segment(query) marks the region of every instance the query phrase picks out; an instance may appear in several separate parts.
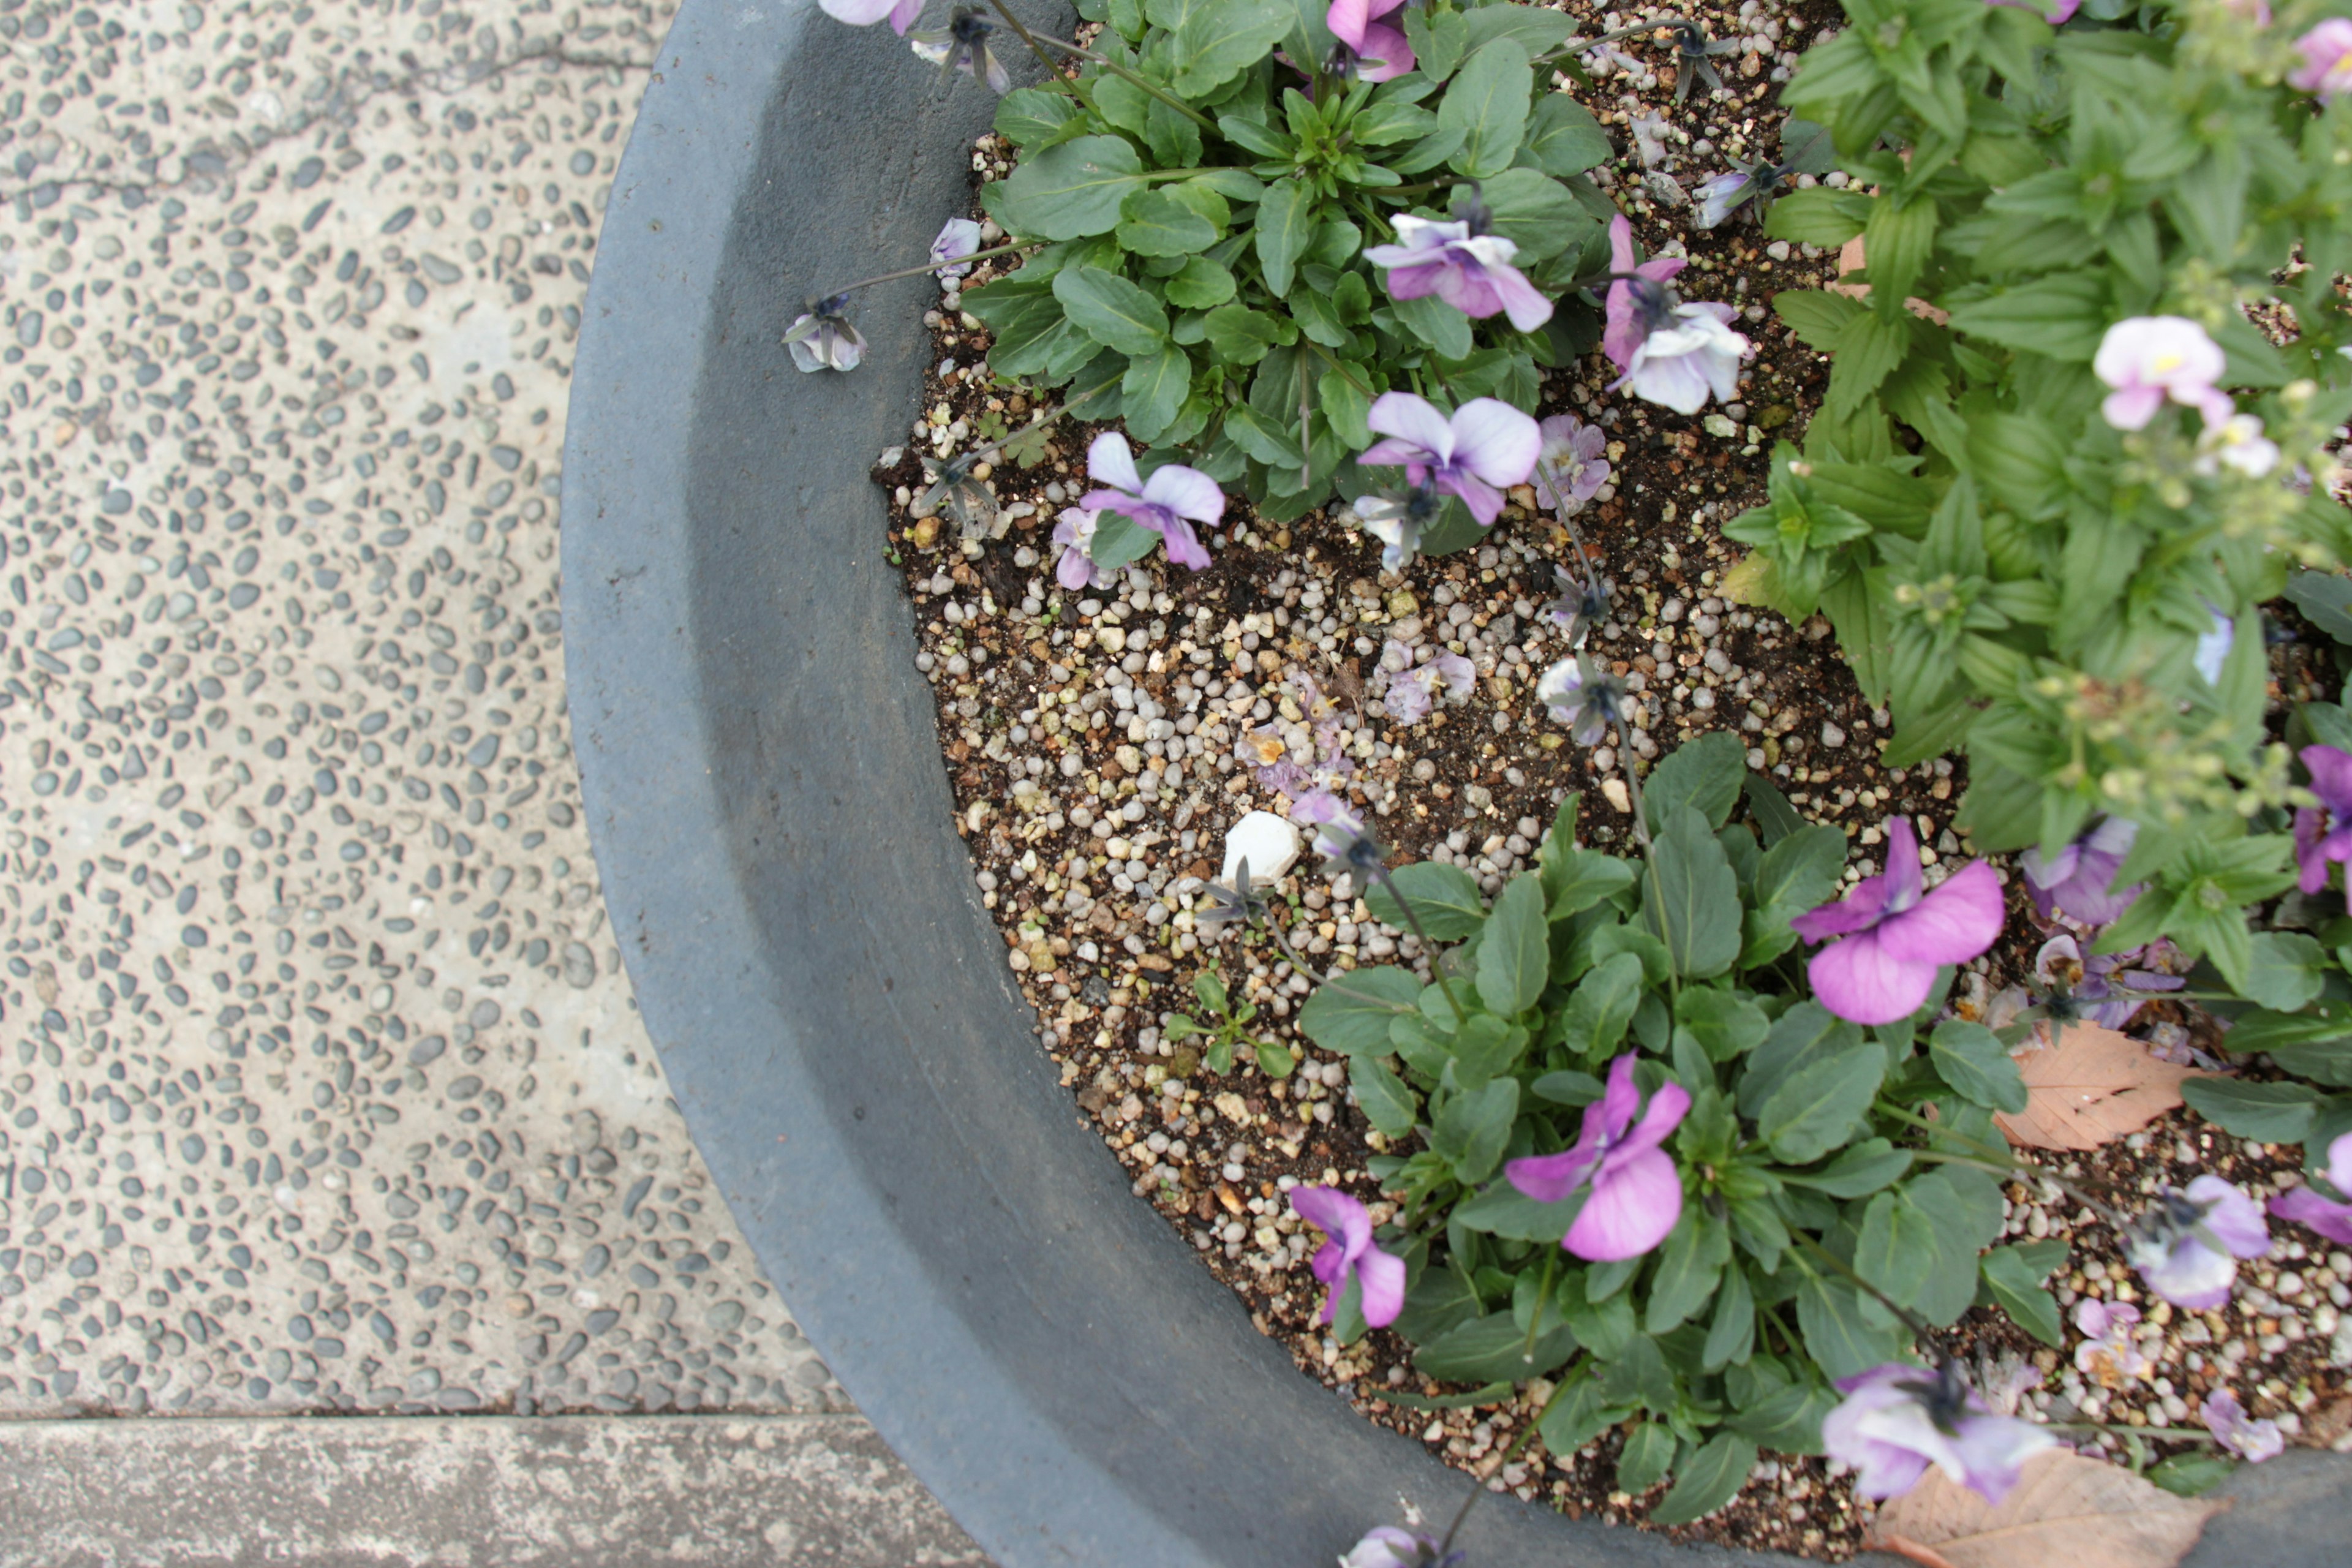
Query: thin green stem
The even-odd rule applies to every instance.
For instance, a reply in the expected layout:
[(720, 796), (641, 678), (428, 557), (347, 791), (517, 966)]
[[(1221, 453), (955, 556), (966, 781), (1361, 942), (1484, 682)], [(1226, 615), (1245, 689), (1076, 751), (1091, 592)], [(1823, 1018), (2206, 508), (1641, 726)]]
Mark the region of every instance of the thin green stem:
[(2115, 1433), (2170, 1440), (2193, 1441), (2219, 1446), (2219, 1438), (2206, 1429), (2164, 1426), (2137, 1426), (2118, 1423), (2041, 1423), (2051, 1432)]
[(1552, 1285), (1554, 1268), (1558, 1257), (1558, 1249), (1547, 1247), (1544, 1267), (1535, 1309), (1530, 1315), (1530, 1321), (1522, 1352), (1522, 1362), (1532, 1365), (1535, 1349), (1543, 1323), (1543, 1316)]
[[(1157, 83), (1118, 62), (1088, 48), (1042, 34), (1033, 35), (1023, 29), (1024, 37), (1096, 64), (1162, 101), (1192, 120), (1210, 133), (1222, 136), (1223, 132), (1215, 122)], [(1003, 0), (991, 0), (1001, 12), (1003, 8)]]
[(1033, 242), (1010, 242), (973, 252), (965, 256), (896, 270), (858, 280), (820, 296), (828, 299), (884, 282), (940, 270), (1030, 248)]
[(991, 4), (1044, 67), (1048, 79), (1055, 87), (1090, 109), (1092, 105), (1070, 78), (1065, 76), (1058, 63), (1045, 53), (1038, 40), (1002, 0), (991, 0)]
[(1444, 970), (1437, 946), (1426, 932), (1409, 901), (1383, 864), (1375, 869), (1374, 875), (1399, 907), (1429, 958), (1432, 973), (1455, 1017), (1458, 1027), (1466, 1026), (1467, 1014), (1455, 995)]

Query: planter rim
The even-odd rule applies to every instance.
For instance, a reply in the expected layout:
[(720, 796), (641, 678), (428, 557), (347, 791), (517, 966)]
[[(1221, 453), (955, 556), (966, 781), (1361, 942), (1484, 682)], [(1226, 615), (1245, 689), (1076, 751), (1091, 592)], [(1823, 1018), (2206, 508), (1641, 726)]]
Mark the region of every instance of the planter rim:
[[(1302, 1376), (1150, 1207), (1073, 1107), (1015, 990), (954, 822), (932, 712), (867, 465), (902, 435), (923, 384), (927, 280), (884, 286), (858, 299), (868, 362), (851, 376), (798, 374), (778, 340), (793, 296), (924, 249), (943, 217), (966, 210), (969, 147), (994, 104), (961, 78), (950, 93), (884, 29), (844, 27), (806, 1), (685, 0), (666, 39), (612, 191), (586, 305), (565, 447), (562, 550), (572, 729), (605, 900), (647, 1027), (698, 1145), (762, 1266), (865, 1415), (999, 1563), (1274, 1566), (1326, 1564), (1407, 1501), (1442, 1528), (1470, 1482)], [(1798, 1559), (1692, 1546), (1497, 1498), (1481, 1503), (1461, 1542), (1477, 1564), (1574, 1562), (1624, 1568), (1794, 1564)], [(2190, 1559), (2322, 1564), (2320, 1524), (2352, 1501), (2351, 1466), (2275, 1461)]]

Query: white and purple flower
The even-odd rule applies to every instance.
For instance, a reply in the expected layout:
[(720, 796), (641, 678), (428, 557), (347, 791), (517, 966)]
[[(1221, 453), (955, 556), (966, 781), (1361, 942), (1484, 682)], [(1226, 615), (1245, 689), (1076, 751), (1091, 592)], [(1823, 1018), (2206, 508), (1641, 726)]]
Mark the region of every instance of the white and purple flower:
[(2078, 1017), (2109, 1029), (2123, 1029), (2148, 998), (2133, 993), (2162, 993), (2184, 988), (2187, 981), (2176, 975), (2128, 967), (2130, 961), (2147, 950), (2136, 950), (2127, 953), (2095, 953), (2084, 958), (2074, 936), (2062, 933), (2047, 941), (2036, 953), (2035, 973), (2043, 985), (2063, 994)]
[(828, 15), (849, 25), (862, 26), (887, 20), (895, 33), (902, 37), (924, 9), (925, 0), (820, 0), (821, 8)]
[(2239, 1187), (2209, 1173), (2195, 1178), (2184, 1192), (2169, 1191), (2124, 1230), (2124, 1258), (2142, 1275), (2146, 1286), (2176, 1305), (2201, 1311), (2217, 1308), (2228, 1300), (2239, 1258), (2258, 1258), (2268, 1251), (2271, 1242), (2261, 1207)]
[(1449, 417), (1423, 398), (1410, 393), (1387, 392), (1372, 403), (1366, 419), (1370, 429), (1391, 438), (1375, 444), (1356, 459), (1362, 466), (1402, 466), (1412, 487), (1427, 484), (1461, 500), (1480, 526), (1490, 526), (1502, 511), (1504, 489), (1527, 481), (1541, 452), (1542, 437), (1535, 419), (1497, 399), (1480, 397), (1466, 402)]
[(816, 302), (793, 321), (782, 338), (798, 369), (805, 374), (827, 369), (845, 373), (855, 369), (862, 360), (866, 342), (845, 317), (846, 293)]
[(2228, 420), (2233, 411), (2229, 397), (2215, 386), (2227, 367), (2224, 353), (2199, 322), (2179, 316), (2129, 317), (2109, 326), (2095, 356), (2092, 368), (2099, 380), (2113, 389), (2102, 404), (2103, 416), (2114, 428), (2137, 431), (2145, 427), (2167, 400), (2201, 410), (2210, 425)]
[(2115, 878), (2136, 840), (2137, 824), (2122, 817), (2102, 816), (2085, 828), (2055, 855), (2044, 858), (2037, 847), (2027, 850), (2020, 859), (2031, 899), (2045, 921), (2060, 913), (2090, 926), (2106, 925), (2120, 917), (2143, 889), (2145, 883), (2115, 889)]
[(1605, 458), (1608, 435), (1598, 426), (1587, 424), (1570, 413), (1544, 418), (1539, 426), (1542, 442), (1533, 478), (1538, 504), (1547, 508), (1563, 508), (1571, 514), (1581, 510), (1609, 480), (1612, 471)]
[(1051, 542), (1060, 550), (1055, 567), (1055, 577), (1063, 587), (1073, 592), (1097, 587), (1108, 580), (1108, 574), (1101, 571), (1090, 557), (1091, 543), (1099, 523), (1099, 510), (1071, 506), (1061, 510)]
[(1373, 1226), (1366, 1206), (1352, 1196), (1329, 1187), (1301, 1184), (1290, 1192), (1290, 1207), (1302, 1218), (1324, 1232), (1328, 1239), (1310, 1262), (1313, 1274), (1330, 1289), (1320, 1320), (1328, 1324), (1336, 1320), (1339, 1299), (1351, 1279), (1361, 1283), (1360, 1307), (1366, 1324), (1378, 1328), (1391, 1323), (1402, 1309), (1406, 1274), (1404, 1261), (1379, 1249), (1373, 1243)]
[(2250, 1419), (2232, 1391), (2223, 1386), (2208, 1394), (2200, 1409), (2200, 1419), (2222, 1447), (2249, 1462), (2259, 1463), (2275, 1458), (2284, 1449), (2284, 1437), (2274, 1419)]
[(1565, 1250), (1588, 1260), (1611, 1261), (1640, 1257), (1658, 1246), (1674, 1228), (1683, 1207), (1683, 1189), (1674, 1160), (1658, 1147), (1683, 1120), (1692, 1104), (1689, 1093), (1672, 1080), (1661, 1086), (1643, 1108), (1633, 1076), (1636, 1055), (1629, 1051), (1613, 1060), (1603, 1097), (1585, 1109), (1577, 1143), (1560, 1153), (1512, 1160), (1506, 1167), (1507, 1179), (1519, 1193), (1540, 1204), (1560, 1203), (1581, 1190), (1588, 1195), (1560, 1243)]
[(1821, 1004), (1840, 1017), (1867, 1025), (1889, 1024), (1912, 1014), (1924, 1004), (1940, 965), (1963, 963), (1981, 954), (2000, 933), (2004, 901), (1995, 872), (1983, 861), (1969, 862), (1931, 891), (1924, 890), (1916, 838), (1907, 818), (1889, 817), (1885, 830), (1886, 871), (1861, 880), (1845, 898), (1795, 917), (1790, 925), (1808, 943), (1839, 937), (1812, 956), (1808, 969), (1811, 985)]
[(2352, 91), (2352, 20), (2335, 16), (2322, 21), (2296, 40), (2294, 46), (2304, 63), (2285, 79), (2296, 89), (2313, 93), (2325, 102)]
[(1902, 1364), (1886, 1364), (1836, 1383), (1846, 1397), (1822, 1419), (1822, 1443), (1827, 1455), (1854, 1469), (1858, 1495), (1876, 1500), (1907, 1492), (1933, 1465), (1954, 1482), (1969, 1487), (1998, 1505), (2017, 1483), (2025, 1460), (2056, 1445), (2056, 1438), (2044, 1428), (2017, 1418), (1995, 1415), (1962, 1380), (1952, 1363), (1937, 1373)]
[(1088, 448), (1088, 476), (1106, 488), (1090, 490), (1080, 498), (1080, 507), (1117, 511), (1141, 528), (1160, 534), (1169, 559), (1198, 572), (1213, 563), (1190, 526), (1194, 522), (1213, 526), (1221, 520), (1227, 498), (1213, 479), (1195, 468), (1173, 463), (1160, 467), (1147, 481), (1140, 477), (1126, 437), (1114, 430), (1097, 435)]
[(1444, 1551), (1438, 1541), (1426, 1534), (1387, 1525), (1373, 1527), (1339, 1563), (1340, 1568), (1458, 1568), (1467, 1558), (1462, 1550)]
[(982, 247), (982, 226), (975, 221), (964, 218), (950, 218), (934, 238), (929, 253), (935, 270), (941, 278), (961, 278), (971, 271), (971, 264), (963, 259), (972, 255)]
[(2255, 415), (2238, 413), (2206, 426), (2199, 439), (2193, 471), (2206, 477), (2214, 477), (2224, 468), (2249, 479), (2262, 479), (2276, 467), (2281, 455), (2279, 447), (2266, 436), (2263, 421)]
[(2078, 1370), (2105, 1388), (2114, 1389), (2126, 1380), (2147, 1377), (2156, 1364), (2139, 1346), (2136, 1331), (2142, 1316), (2136, 1306), (2084, 1297), (2077, 1302), (2074, 1313), (2075, 1327), (2086, 1337), (2075, 1349), (2074, 1360)]
[(1352, 509), (1365, 531), (1382, 542), (1381, 566), (1385, 572), (1397, 573), (1419, 554), (1423, 534), (1437, 521), (1444, 503), (1432, 484), (1424, 482), (1411, 486), (1401, 495), (1371, 495), (1360, 499)]
[(2300, 1224), (2341, 1246), (2352, 1247), (2352, 1131), (2337, 1135), (2328, 1145), (2326, 1180), (2338, 1197), (2333, 1201), (2307, 1183), (2272, 1198), (2267, 1208), (2273, 1216)]
[(1402, 214), (1391, 219), (1398, 243), (1367, 247), (1364, 258), (1388, 270), (1387, 287), (1391, 297), (1402, 301), (1433, 294), (1475, 320), (1505, 313), (1517, 330), (1530, 332), (1550, 320), (1554, 308), (1511, 263), (1517, 250), (1515, 242), (1499, 236), (1478, 232), (1474, 221), (1436, 221)]
[(1596, 746), (1624, 714), (1625, 684), (1583, 655), (1559, 661), (1547, 669), (1538, 681), (1535, 697), (1546, 705), (1553, 720), (1568, 726), (1576, 744)]
[(1697, 412), (1711, 394), (1721, 401), (1736, 397), (1740, 362), (1753, 351), (1748, 340), (1728, 327), (1736, 314), (1730, 306), (1710, 302), (1682, 303), (1665, 283), (1685, 265), (1680, 259), (1660, 258), (1634, 265), (1630, 226), (1621, 215), (1610, 224), (1613, 269), (1621, 275), (1608, 289), (1603, 351), (1623, 374), (1611, 389), (1630, 386), (1638, 396), (1686, 415)]

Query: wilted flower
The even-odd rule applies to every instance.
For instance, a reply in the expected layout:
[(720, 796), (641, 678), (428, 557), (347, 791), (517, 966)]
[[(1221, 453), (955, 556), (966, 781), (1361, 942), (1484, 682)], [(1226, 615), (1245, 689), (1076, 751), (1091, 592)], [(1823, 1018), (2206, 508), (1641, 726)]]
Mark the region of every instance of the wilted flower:
[(2269, 1249), (2270, 1239), (2261, 1208), (2239, 1188), (2209, 1173), (2193, 1179), (2185, 1192), (2168, 1191), (2124, 1229), (2124, 1258), (2140, 1273), (2148, 1288), (2176, 1305), (2202, 1311), (2220, 1307), (2228, 1300), (2239, 1258), (2260, 1257)]
[(2119, 918), (2144, 889), (2145, 883), (2113, 889), (2115, 878), (2137, 837), (2137, 823), (2116, 816), (2104, 816), (2088, 826), (2057, 854), (2045, 859), (2037, 847), (2025, 851), (2020, 861), (2031, 899), (2045, 921), (2059, 912), (2087, 925), (2105, 925)]
[(903, 36), (924, 7), (925, 0), (820, 0), (821, 9), (836, 19), (854, 26), (864, 26), (887, 19), (895, 34)]
[(1932, 1464), (1954, 1482), (1970, 1487), (1997, 1505), (2016, 1484), (2025, 1460), (2057, 1443), (2045, 1428), (2020, 1419), (1994, 1415), (1963, 1381), (1955, 1363), (1946, 1363), (1936, 1373), (1900, 1364), (1886, 1364), (1836, 1383), (1846, 1398), (1822, 1419), (1822, 1442), (1827, 1455), (1856, 1471), (1856, 1490), (1864, 1499), (1884, 1499), (1910, 1490)]
[(2205, 605), (2210, 618), (2209, 629), (2199, 636), (2191, 658), (2192, 667), (2209, 685), (2219, 685), (2234, 639), (2234, 621), (2208, 601)]
[(2297, 1186), (2272, 1199), (2267, 1208), (2272, 1215), (2303, 1225), (2339, 1245), (2352, 1247), (2352, 1131), (2340, 1134), (2329, 1142), (2326, 1179), (2340, 1201), (2331, 1200), (2309, 1184)]
[(910, 46), (919, 57), (941, 66), (944, 73), (959, 69), (986, 83), (998, 95), (1011, 90), (1011, 80), (1003, 65), (993, 56), (987, 41), (996, 27), (977, 8), (958, 5), (951, 14), (949, 26), (944, 30), (908, 35)]
[(1613, 279), (1605, 296), (1603, 353), (1622, 373), (1630, 369), (1635, 351), (1659, 320), (1671, 310), (1675, 295), (1664, 287), (1688, 264), (1683, 258), (1656, 257), (1635, 265), (1630, 223), (1621, 215), (1611, 219), (1612, 272), (1622, 275)]
[(1969, 862), (1931, 891), (1924, 891), (1916, 838), (1908, 819), (1896, 815), (1886, 821), (1885, 873), (1862, 879), (1845, 898), (1793, 918), (1790, 927), (1809, 943), (1839, 937), (1812, 956), (1807, 972), (1821, 1005), (1842, 1018), (1867, 1025), (1887, 1024), (1909, 1016), (1923, 1005), (1940, 965), (1962, 963), (1981, 954), (2000, 934), (2003, 919), (2003, 897), (1993, 868), (1982, 861)]
[(1391, 220), (1399, 243), (1366, 247), (1364, 258), (1389, 270), (1386, 284), (1391, 296), (1401, 301), (1433, 294), (1474, 319), (1506, 313), (1515, 328), (1528, 332), (1546, 323), (1554, 308), (1511, 263), (1517, 250), (1516, 243), (1500, 236), (1484, 233), (1475, 221), (1435, 221), (1400, 214)]
[(1676, 102), (1686, 100), (1694, 74), (1706, 81), (1711, 89), (1722, 89), (1725, 84), (1708, 57), (1736, 52), (1740, 47), (1739, 39), (1708, 40), (1699, 25), (1686, 20), (1673, 26), (1679, 68), (1675, 87)]
[(2086, 1338), (2076, 1349), (2074, 1359), (2078, 1370), (2110, 1390), (2126, 1379), (2146, 1377), (2155, 1364), (2139, 1347), (2133, 1331), (2141, 1320), (2139, 1310), (2127, 1303), (2111, 1303), (2085, 1296), (2077, 1302), (2074, 1314), (2075, 1326)]
[(1608, 296), (1604, 351), (1624, 374), (1611, 388), (1630, 386), (1637, 395), (1684, 414), (1696, 413), (1711, 394), (1725, 401), (1736, 396), (1739, 363), (1752, 349), (1748, 340), (1729, 328), (1735, 313), (1729, 306), (1709, 302), (1682, 303), (1663, 280), (1680, 269), (1681, 262), (1656, 259), (1633, 267), (1630, 226), (1622, 216), (1611, 220), (1613, 270), (1637, 274), (1612, 281)]
[(2181, 989), (2187, 982), (2179, 976), (2126, 967), (2135, 953), (2095, 953), (2085, 959), (2074, 937), (2061, 933), (2044, 943), (2036, 955), (2036, 975), (2043, 984), (2062, 991), (2073, 1016), (2106, 1028), (2122, 1029), (2147, 999), (2130, 993), (2159, 993)]
[(2294, 42), (2304, 63), (2287, 76), (2287, 82), (2297, 89), (2314, 93), (2326, 102), (2352, 89), (2352, 20), (2335, 16), (2322, 21)]
[(2097, 378), (2115, 390), (2102, 402), (2103, 416), (2116, 428), (2136, 431), (2146, 426), (2167, 399), (2205, 411), (2209, 424), (2230, 416), (2230, 400), (2214, 386), (2225, 370), (2225, 355), (2200, 323), (2181, 316), (2129, 317), (2108, 327), (2092, 364)]
[(1356, 460), (1363, 466), (1403, 466), (1413, 487), (1427, 483), (1461, 500), (1481, 527), (1491, 525), (1503, 509), (1502, 489), (1527, 481), (1541, 450), (1541, 437), (1536, 420), (1497, 399), (1480, 397), (1465, 403), (1449, 417), (1423, 398), (1410, 393), (1387, 392), (1372, 403), (1366, 418), (1369, 427), (1391, 438), (1375, 444)]
[(1203, 886), (1197, 896), (1193, 912), (1194, 924), (1213, 935), (1221, 932), (1224, 926), (1236, 922), (1247, 926), (1269, 915), (1270, 902), (1252, 888), (1246, 858), (1238, 862), (1234, 887), (1213, 881)]
[(982, 228), (978, 223), (966, 218), (950, 218), (931, 244), (929, 255), (938, 275), (948, 278), (961, 278), (971, 271), (971, 264), (962, 260), (981, 248)]
[(1296, 1214), (1326, 1233), (1328, 1239), (1310, 1262), (1314, 1276), (1330, 1289), (1320, 1318), (1326, 1324), (1335, 1321), (1339, 1299), (1351, 1277), (1361, 1283), (1361, 1312), (1367, 1324), (1381, 1328), (1394, 1321), (1402, 1308), (1406, 1274), (1405, 1262), (1374, 1247), (1370, 1216), (1363, 1205), (1355, 1198), (1330, 1187), (1304, 1184), (1291, 1189), (1290, 1205)]
[(844, 373), (855, 369), (863, 358), (866, 342), (845, 318), (846, 293), (810, 303), (809, 310), (795, 319), (781, 341), (788, 346), (797, 368), (805, 374), (829, 369)]
[(2260, 479), (2273, 470), (2281, 457), (2278, 446), (2265, 436), (2263, 421), (2256, 416), (2238, 412), (2216, 423), (2209, 423), (2200, 437), (2193, 469), (2201, 476), (2213, 477), (2224, 467), (2247, 478)]
[(1190, 527), (1191, 521), (1213, 526), (1221, 519), (1226, 499), (1213, 479), (1193, 468), (1172, 464), (1159, 468), (1147, 482), (1140, 477), (1125, 437), (1113, 431), (1097, 435), (1088, 450), (1088, 477), (1111, 488), (1090, 490), (1080, 498), (1081, 506), (1118, 511), (1139, 526), (1161, 535), (1169, 559), (1196, 571), (1209, 567), (1212, 560)]
[(1580, 580), (1563, 567), (1554, 565), (1555, 585), (1559, 591), (1559, 597), (1546, 606), (1544, 614), (1561, 628), (1571, 647), (1580, 649), (1592, 629), (1607, 617), (1611, 602), (1611, 586), (1597, 572), (1590, 580)]
[(1425, 1534), (1384, 1525), (1370, 1530), (1347, 1555), (1339, 1560), (1339, 1568), (1458, 1568), (1466, 1559), (1466, 1553), (1460, 1550), (1442, 1552), (1440, 1542)]
[(1062, 510), (1051, 542), (1060, 548), (1055, 569), (1056, 579), (1064, 588), (1075, 592), (1095, 587), (1106, 581), (1108, 576), (1097, 567), (1090, 556), (1091, 542), (1099, 522), (1099, 511), (1074, 507)]
[(976, 540), (994, 532), (998, 519), (997, 500), (992, 489), (973, 474), (978, 462), (972, 454), (963, 454), (938, 465), (925, 458), (926, 472), (936, 476), (933, 483), (917, 499), (916, 510), (919, 515), (944, 509), (958, 524), (961, 537)]
[(1311, 841), (1315, 850), (1326, 858), (1322, 871), (1327, 878), (1349, 874), (1360, 889), (1385, 872), (1385, 851), (1370, 830), (1355, 819), (1334, 817), (1318, 825)]
[(2310, 787), (2319, 804), (2296, 810), (2294, 827), (2300, 889), (2306, 893), (2318, 893), (2328, 884), (2330, 862), (2352, 861), (2352, 753), (2322, 743), (2304, 747), (2298, 756), (2310, 775)]
[(2223, 1448), (2255, 1464), (2276, 1457), (2284, 1450), (2284, 1439), (2276, 1422), (2271, 1419), (2250, 1420), (2233, 1392), (2224, 1386), (2209, 1393), (2199, 1411), (2203, 1423)]
[(1605, 458), (1607, 434), (1599, 426), (1587, 424), (1570, 413), (1546, 417), (1539, 426), (1542, 442), (1533, 478), (1538, 502), (1545, 508), (1565, 508), (1571, 513), (1581, 510), (1610, 479), (1612, 469)]
[(1745, 207), (1752, 205), (1760, 214), (1764, 201), (1772, 195), (1791, 173), (1787, 166), (1761, 161), (1753, 164), (1736, 164), (1729, 170), (1702, 182), (1694, 194), (1697, 204), (1696, 226), (1704, 230), (1716, 227)]
[(1359, 79), (1377, 83), (1404, 75), (1414, 68), (1416, 57), (1401, 30), (1374, 20), (1392, 14), (1402, 6), (1406, 0), (1332, 0), (1326, 16), (1327, 27), (1349, 50)]
[(1538, 681), (1535, 696), (1546, 705), (1554, 720), (1570, 727), (1571, 738), (1581, 746), (1598, 745), (1611, 726), (1623, 718), (1625, 691), (1624, 683), (1582, 655), (1562, 660), (1547, 669)]
[(1581, 1188), (1590, 1193), (1561, 1242), (1564, 1249), (1591, 1261), (1612, 1261), (1639, 1257), (1655, 1247), (1673, 1230), (1682, 1210), (1683, 1192), (1675, 1163), (1658, 1147), (1687, 1114), (1692, 1098), (1678, 1083), (1662, 1084), (1643, 1109), (1633, 1077), (1636, 1054), (1628, 1051), (1612, 1061), (1603, 1099), (1586, 1107), (1576, 1144), (1559, 1153), (1515, 1159), (1505, 1167), (1510, 1185), (1537, 1203), (1559, 1203)]
[(1382, 570), (1397, 573), (1419, 554), (1423, 534), (1437, 521), (1444, 504), (1433, 485), (1425, 481), (1410, 487), (1401, 495), (1372, 495), (1359, 500), (1352, 509), (1367, 531), (1383, 542)]
[[(1409, 666), (1391, 675), (1382, 704), (1388, 712), (1402, 723), (1414, 723), (1428, 716), (1441, 689), (1456, 700), (1467, 696), (1475, 685), (1476, 668), (1468, 658), (1441, 649), (1417, 667)], [(1391, 640), (1390, 649), (1402, 649), (1403, 645)]]

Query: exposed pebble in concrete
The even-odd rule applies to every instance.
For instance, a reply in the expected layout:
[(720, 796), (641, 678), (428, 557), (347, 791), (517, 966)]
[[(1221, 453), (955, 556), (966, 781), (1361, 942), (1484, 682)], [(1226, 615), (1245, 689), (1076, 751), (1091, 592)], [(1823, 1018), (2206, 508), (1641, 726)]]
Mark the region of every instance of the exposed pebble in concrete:
[(0, 23), (0, 1413), (827, 1408), (839, 1394), (756, 1269), (667, 1100), (607, 928), (581, 815), (564, 706), (556, 528), (567, 378), (601, 210), (667, 5), (375, 4), (62, 7), (36, 1)]

